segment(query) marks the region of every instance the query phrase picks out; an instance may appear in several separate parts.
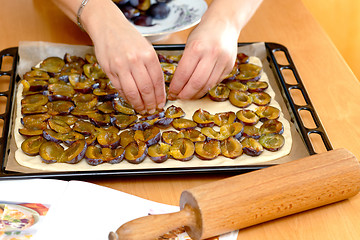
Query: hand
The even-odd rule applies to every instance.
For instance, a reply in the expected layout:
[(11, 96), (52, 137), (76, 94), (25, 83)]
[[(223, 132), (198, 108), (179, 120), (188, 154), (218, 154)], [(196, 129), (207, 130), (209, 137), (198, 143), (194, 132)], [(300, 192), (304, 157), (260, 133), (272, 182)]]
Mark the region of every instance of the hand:
[(202, 21), (192, 32), (189, 37), (182, 57), (175, 72), (169, 88), (169, 99), (179, 98), (182, 99), (194, 99), (199, 98), (206, 94), (209, 90), (220, 82), (227, 74), (231, 72), (235, 62), (237, 51), (237, 42), (239, 34), (238, 30), (234, 28), (231, 24), (227, 24), (222, 21), (218, 21), (214, 19), (207, 19), (207, 21)]
[[(166, 100), (165, 93), (165, 86), (163, 78), (163, 73), (157, 55), (153, 47), (129, 22), (117, 8), (111, 17), (103, 16), (105, 19), (92, 25), (88, 31), (93, 41), (97, 58), (100, 65), (122, 97), (138, 112), (143, 114), (147, 112), (152, 113), (158, 108), (163, 108)], [(106, 14), (111, 15), (111, 10)]]

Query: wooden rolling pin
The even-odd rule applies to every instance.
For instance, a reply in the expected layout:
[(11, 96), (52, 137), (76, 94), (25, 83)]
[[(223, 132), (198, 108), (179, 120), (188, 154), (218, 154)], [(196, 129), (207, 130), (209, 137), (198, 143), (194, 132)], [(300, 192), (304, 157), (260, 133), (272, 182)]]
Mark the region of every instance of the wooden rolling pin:
[(148, 216), (131, 221), (118, 228), (116, 233), (112, 232), (108, 235), (110, 240), (153, 240), (170, 231), (183, 226), (192, 239), (196, 240), (210, 238), (221, 234), (285, 216), (314, 208), (346, 199), (357, 194), (360, 189), (360, 165), (354, 155), (344, 149), (339, 149), (314, 155), (298, 160), (256, 171), (224, 179), (190, 189), (183, 192), (180, 199), (180, 211), (174, 213)]

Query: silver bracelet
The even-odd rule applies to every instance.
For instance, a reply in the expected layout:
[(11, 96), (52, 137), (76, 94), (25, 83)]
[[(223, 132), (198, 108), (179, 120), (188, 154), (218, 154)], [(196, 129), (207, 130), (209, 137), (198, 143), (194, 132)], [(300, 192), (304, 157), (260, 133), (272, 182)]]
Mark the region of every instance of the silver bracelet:
[(77, 24), (79, 28), (83, 31), (85, 31), (81, 23), (81, 19), (80, 19), (82, 11), (83, 11), (83, 9), (88, 2), (90, 0), (83, 0), (78, 10), (77, 15)]

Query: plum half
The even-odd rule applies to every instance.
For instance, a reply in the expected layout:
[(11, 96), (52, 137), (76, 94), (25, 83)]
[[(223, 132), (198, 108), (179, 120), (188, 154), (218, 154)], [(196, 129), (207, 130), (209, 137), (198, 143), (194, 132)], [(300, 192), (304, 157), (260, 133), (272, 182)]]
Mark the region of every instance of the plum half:
[(230, 90), (239, 91), (246, 91), (248, 90), (248, 86), (238, 81), (234, 80), (232, 81), (228, 81), (227, 80), (226, 85)]
[(100, 66), (96, 61), (95, 63), (91, 63), (83, 65), (83, 71), (87, 78), (92, 79), (97, 79), (106, 78), (106, 74), (105, 74)]
[(29, 137), (42, 135), (43, 131), (42, 129), (32, 129), (26, 128), (23, 128), (19, 129), (19, 132), (22, 136)]
[(115, 98), (113, 101), (113, 108), (114, 108), (116, 112), (129, 115), (133, 115), (135, 114), (135, 110), (127, 103), (121, 98)]
[(260, 79), (261, 75), (262, 67), (249, 63), (245, 63), (247, 64), (240, 64), (238, 65), (239, 73), (236, 77), (236, 79), (244, 83), (248, 82), (249, 81), (256, 81)]
[(95, 134), (96, 130), (95, 126), (91, 123), (83, 120), (79, 120), (74, 123), (73, 130), (74, 131), (78, 132), (84, 135), (84, 136), (88, 136), (93, 135)]
[(48, 57), (40, 63), (40, 65), (39, 69), (46, 72), (51, 73), (58, 73), (61, 71), (65, 64), (65, 61), (62, 59), (58, 57)]
[(52, 119), (54, 119), (63, 121), (69, 125), (73, 125), (78, 119), (77, 117), (70, 115), (64, 115), (60, 116), (52, 116)]
[(185, 130), (181, 130), (178, 134), (177, 132), (177, 138), (186, 138), (192, 141), (193, 142), (201, 142), (206, 140), (206, 136), (198, 130), (194, 129), (183, 129)]
[(195, 152), (195, 148), (194, 144), (191, 140), (183, 138), (179, 139), (176, 139), (171, 146), (169, 152), (172, 157), (173, 158), (180, 161), (190, 161), (193, 157)]
[(244, 126), (243, 136), (245, 137), (249, 137), (257, 139), (261, 137), (260, 129), (253, 125), (252, 126), (248, 125), (246, 126)]
[(284, 130), (283, 125), (280, 121), (276, 120), (266, 120), (260, 127), (260, 129), (261, 135), (268, 134), (276, 133), (281, 134), (282, 134)]
[(92, 113), (88, 114), (88, 117), (91, 123), (98, 127), (100, 127), (109, 126), (111, 123), (111, 119), (109, 114), (103, 114), (95, 112), (96, 113)]
[(177, 118), (173, 120), (172, 125), (175, 129), (181, 131), (179, 130), (186, 129), (192, 129), (196, 128), (198, 124), (195, 122), (191, 120), (187, 119), (179, 118)]
[(243, 151), (243, 149), (242, 145), (239, 140), (233, 137), (230, 137), (226, 139), (221, 141), (220, 144), (221, 154), (226, 157), (229, 158), (234, 159), (242, 155)]
[(49, 84), (48, 89), (49, 93), (48, 97), (49, 101), (71, 101), (71, 98), (74, 96), (75, 92), (74, 88), (70, 85), (65, 84), (61, 82), (57, 83), (55, 83)]
[(86, 151), (85, 155), (85, 159), (88, 164), (95, 166), (106, 162), (112, 164), (120, 163), (123, 159), (125, 154), (125, 151), (122, 147), (114, 149), (108, 148), (102, 148), (98, 146), (89, 146)]
[(129, 129), (128, 130), (122, 131), (120, 134), (120, 145), (125, 148), (129, 143), (134, 142), (135, 142), (134, 136), (135, 134), (135, 130)]
[(40, 147), (42, 143), (46, 142), (46, 140), (41, 136), (35, 136), (31, 137), (22, 142), (21, 147), (22, 151), (26, 154), (30, 156), (35, 156), (39, 154)]
[(101, 147), (105, 148), (109, 148), (113, 149), (117, 148), (120, 144), (120, 137), (117, 133), (117, 132), (118, 130), (115, 128), (117, 131), (114, 130), (112, 132), (111, 128), (100, 128), (97, 137), (97, 141), (100, 145)]
[(74, 105), (72, 102), (66, 101), (52, 101), (54, 102), (49, 102), (47, 105), (48, 110), (48, 114), (53, 115), (68, 115), (74, 109)]
[(72, 131), (71, 127), (65, 122), (61, 120), (53, 119), (49, 119), (48, 122), (49, 128), (59, 133), (70, 133), (68, 132)]
[(69, 82), (76, 92), (83, 93), (91, 93), (93, 89), (93, 84), (94, 86), (95, 82), (93, 79), (86, 78), (85, 76), (78, 73), (73, 73), (69, 75)]
[(230, 124), (233, 123), (236, 119), (236, 114), (233, 112), (229, 111), (229, 112), (216, 113), (214, 116), (214, 122), (217, 126), (221, 126), (226, 124)]
[(24, 79), (29, 81), (36, 80), (48, 80), (50, 78), (49, 74), (45, 71), (41, 70), (37, 68), (35, 68), (30, 71), (26, 72), (23, 76)]
[(284, 145), (285, 141), (285, 139), (282, 134), (278, 134), (274, 133), (276, 134), (266, 134), (261, 136), (259, 140), (259, 143), (267, 150), (273, 152), (280, 150)]
[(27, 115), (40, 114), (44, 114), (48, 112), (48, 108), (46, 106), (34, 104), (29, 104), (21, 107), (21, 111), (22, 115)]
[(140, 141), (145, 142), (148, 147), (157, 143), (158, 143), (161, 137), (161, 133), (159, 128), (157, 127), (153, 127), (149, 128), (144, 130), (145, 131), (140, 130), (136, 130), (134, 136), (135, 141)]
[(241, 109), (243, 110), (239, 110), (236, 114), (236, 118), (237, 116), (238, 121), (245, 125), (254, 125), (258, 123), (260, 118), (259, 117), (254, 111), (247, 109)]
[(220, 131), (221, 135), (226, 136), (230, 136), (234, 137), (238, 139), (241, 138), (243, 131), (243, 124), (239, 122), (233, 122), (235, 123), (227, 124), (226, 124), (220, 127)]
[(62, 146), (54, 142), (49, 141), (47, 142), (42, 143), (39, 149), (39, 153), (41, 158), (44, 163), (53, 163), (57, 162), (64, 150)]
[(258, 156), (262, 153), (264, 148), (263, 147), (256, 139), (252, 138), (245, 137), (241, 142), (241, 143), (243, 147), (243, 152), (248, 155), (251, 156)]
[(195, 145), (195, 152), (197, 157), (203, 160), (211, 160), (215, 158), (221, 153), (220, 142), (220, 141), (213, 139), (212, 140), (200, 142), (196, 142)]
[(225, 84), (224, 84), (221, 83), (209, 90), (209, 98), (214, 101), (220, 102), (225, 101), (229, 98), (230, 90)]
[(181, 118), (185, 116), (185, 112), (179, 107), (177, 107), (173, 105), (172, 105), (168, 107), (165, 112), (165, 117), (170, 118)]
[(63, 162), (72, 164), (76, 164), (77, 163), (83, 159), (85, 155), (87, 147), (86, 141), (84, 140), (76, 140), (65, 150), (61, 156), (60, 160), (57, 162)]
[(230, 137), (230, 133), (226, 133), (225, 130), (223, 133), (214, 129), (210, 127), (206, 127), (201, 129), (201, 133), (202, 133), (206, 136), (208, 140), (213, 139), (219, 140), (223, 140), (229, 137)]
[(97, 104), (97, 108), (101, 113), (106, 114), (110, 114), (114, 112), (115, 110), (113, 109), (113, 105), (111, 101), (107, 101), (102, 103), (98, 105)]
[(166, 161), (169, 157), (170, 145), (168, 144), (162, 143), (158, 143), (153, 145), (148, 148), (148, 154), (151, 160), (155, 162), (156, 163), (161, 163)]
[(254, 104), (256, 104), (258, 106), (268, 106), (271, 101), (271, 97), (268, 93), (264, 92), (254, 92), (252, 93), (251, 94), (251, 98)]
[(158, 109), (152, 114), (148, 114), (140, 116), (139, 120), (141, 121), (152, 120), (156, 118), (163, 118), (165, 115), (165, 111), (161, 109), (162, 110)]
[(113, 89), (107, 89), (97, 88), (93, 90), (93, 94), (97, 96), (98, 100), (99, 101), (101, 102), (110, 101), (118, 97), (118, 94), (117, 90)]
[(173, 131), (169, 130), (171, 131), (166, 131), (162, 132), (161, 139), (162, 142), (167, 144), (172, 145), (175, 140), (179, 138), (178, 132), (174, 131)]
[(236, 63), (239, 64), (244, 64), (249, 62), (249, 56), (247, 54), (243, 53), (238, 53), (236, 59)]
[(261, 122), (262, 121), (271, 120), (275, 120), (279, 118), (280, 114), (280, 110), (278, 108), (271, 106), (259, 106), (261, 107), (257, 107), (256, 110), (255, 109), (257, 115), (259, 116)]
[(214, 119), (213, 121), (214, 116), (207, 111), (202, 109), (199, 109), (195, 111), (192, 117), (193, 121), (197, 123), (198, 127), (210, 127), (214, 126)]
[(248, 107), (252, 102), (252, 98), (250, 96), (247, 92), (240, 91), (236, 91), (232, 90), (229, 95), (229, 99), (230, 103), (237, 107), (244, 108)]
[(139, 141), (140, 142), (132, 142), (128, 144), (125, 148), (125, 158), (129, 163), (138, 164), (142, 162), (145, 158), (147, 155), (148, 149), (147, 145), (143, 142)]
[(250, 81), (245, 84), (248, 86), (248, 92), (261, 92), (265, 91), (268, 87), (268, 83), (263, 81)]
[(77, 94), (77, 95), (72, 98), (74, 99), (72, 99), (76, 106), (81, 108), (82, 109), (93, 109), (98, 104), (98, 100), (96, 96), (94, 94), (90, 93), (88, 94)]
[(235, 123), (227, 124), (226, 124), (220, 127), (219, 131), (216, 131), (215, 129), (208, 127), (202, 128), (201, 131), (207, 138), (208, 140), (213, 139), (220, 140), (224, 140), (232, 136), (236, 138), (240, 138), (242, 134), (243, 130), (243, 126), (242, 124), (238, 122), (233, 122)]
[(31, 95), (24, 97), (21, 101), (21, 105), (24, 106), (29, 104), (32, 105), (32, 104), (39, 105), (43, 105), (47, 104), (48, 100), (48, 97), (42, 94), (33, 94), (35, 95)]
[(117, 127), (121, 130), (125, 129), (129, 126), (137, 121), (138, 119), (137, 115), (131, 115), (121, 114), (117, 114), (119, 115), (114, 115), (111, 117), (111, 121), (113, 125)]
[(21, 123), (23, 124), (25, 128), (32, 129), (44, 129), (47, 127), (47, 123), (46, 122), (50, 117), (50, 115), (48, 114), (34, 114), (36, 115), (31, 115), (25, 116), (21, 119)]

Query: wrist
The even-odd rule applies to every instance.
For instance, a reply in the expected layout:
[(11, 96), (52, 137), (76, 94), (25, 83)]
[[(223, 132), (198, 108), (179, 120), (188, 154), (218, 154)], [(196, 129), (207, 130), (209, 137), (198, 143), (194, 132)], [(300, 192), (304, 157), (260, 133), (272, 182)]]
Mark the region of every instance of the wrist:
[(224, 26), (234, 30), (239, 34), (243, 28), (254, 14), (257, 9), (261, 4), (262, 0), (213, 0), (204, 16), (203, 15), (202, 21), (215, 21), (220, 23)]
[(113, 24), (117, 24), (119, 28), (120, 27), (128, 22), (116, 5), (110, 0), (88, 0), (86, 5), (81, 12), (80, 21), (84, 30), (88, 33), (90, 37), (100, 35), (104, 33), (104, 31), (111, 29)]

